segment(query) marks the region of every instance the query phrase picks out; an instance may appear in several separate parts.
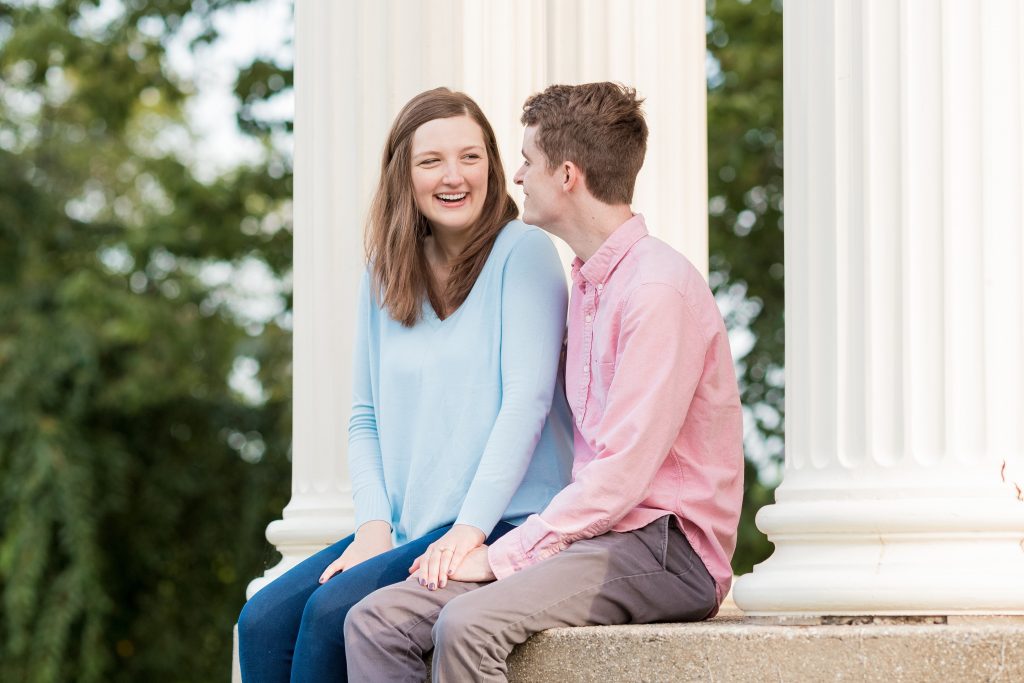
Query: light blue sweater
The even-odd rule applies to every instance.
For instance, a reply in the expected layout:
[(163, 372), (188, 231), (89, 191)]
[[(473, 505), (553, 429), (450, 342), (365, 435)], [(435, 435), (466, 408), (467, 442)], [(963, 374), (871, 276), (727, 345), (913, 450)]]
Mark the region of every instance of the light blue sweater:
[(368, 275), (364, 275), (360, 296), (353, 373), (353, 404), (349, 429), (349, 464), (358, 526), (370, 520), (386, 520), (393, 526), (395, 544), (403, 544), (451, 522), (472, 525), (489, 534), (500, 520), (518, 523), (541, 509), (568, 483), (571, 469), (572, 429), (559, 366), (566, 317), (567, 289), (559, 258), (549, 238), (540, 230), (513, 220), (502, 229), (474, 286), (463, 304), (442, 322), (425, 300), (421, 319), (410, 329), (393, 320), (374, 298)]

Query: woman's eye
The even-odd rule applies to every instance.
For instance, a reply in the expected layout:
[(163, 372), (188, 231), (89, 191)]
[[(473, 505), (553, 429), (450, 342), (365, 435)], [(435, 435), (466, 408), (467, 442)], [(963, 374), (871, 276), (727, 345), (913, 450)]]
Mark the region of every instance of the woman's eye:
[(480, 155), (473, 153), (475, 154), (468, 154), (463, 158), (470, 160), (478, 160), (481, 158)]
[(435, 164), (439, 161), (436, 159), (423, 159), (419, 164), (419, 166), (430, 166)]

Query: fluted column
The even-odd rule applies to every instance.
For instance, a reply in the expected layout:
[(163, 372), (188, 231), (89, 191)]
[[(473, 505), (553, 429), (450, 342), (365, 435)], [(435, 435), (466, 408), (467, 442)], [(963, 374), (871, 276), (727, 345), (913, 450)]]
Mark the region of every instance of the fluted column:
[(1017, 0), (793, 0), (785, 12), (786, 268), (786, 463), (775, 504), (762, 509), (756, 521), (776, 547), (773, 555), (736, 584), (735, 602), (750, 615), (1024, 614), (1024, 301), (1022, 51), (1024, 12)]
[[(296, 55), (293, 454), (292, 497), (282, 516), (268, 527), (267, 537), (283, 554), (283, 561), (249, 586), (249, 595), (298, 561), (353, 531), (354, 519), (346, 460), (347, 425), (350, 408), (352, 322), (362, 262), (362, 232), (368, 203), (378, 176), (381, 150), (392, 119), (407, 99), (424, 90), (442, 85), (464, 91), (477, 100), (496, 129), (509, 181), (521, 161), (521, 106), (526, 97), (552, 83), (613, 79), (634, 85), (646, 96), (651, 132), (650, 152), (638, 185), (635, 205), (644, 212), (654, 233), (680, 248), (706, 273), (707, 254), (704, 50), (704, 5), (700, 0), (653, 0), (644, 4), (611, 0), (331, 0), (298, 0), (296, 7)], [(510, 185), (513, 198), (522, 194)]]

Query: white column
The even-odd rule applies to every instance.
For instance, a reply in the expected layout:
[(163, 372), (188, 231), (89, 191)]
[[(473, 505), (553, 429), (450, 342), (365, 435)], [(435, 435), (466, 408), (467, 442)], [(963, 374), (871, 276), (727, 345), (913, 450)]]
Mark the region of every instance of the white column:
[[(347, 208), (359, 205), (363, 188), (364, 153), (350, 131), (358, 131), (362, 118), (358, 99), (351, 96), (360, 76), (352, 69), (329, 67), (353, 62), (357, 54), (353, 30), (338, 31), (349, 24), (341, 3), (300, 2), (296, 3), (294, 209), (293, 276), (294, 288), (292, 496), (280, 519), (267, 526), (267, 538), (282, 553), (282, 561), (248, 585), (247, 597), (301, 560), (351, 532), (355, 521), (345, 457), (351, 394), (351, 324), (361, 268), (361, 230), (358, 213)], [(344, 144), (343, 154), (330, 152)]]
[(1024, 11), (1018, 0), (797, 0), (786, 5), (785, 19), (787, 448), (784, 477), (774, 504), (761, 510), (756, 521), (776, 547), (773, 555), (737, 583), (734, 600), (748, 615), (813, 615), (1024, 614), (1024, 280), (1022, 50)]
[(496, 131), (513, 198), (522, 199), (510, 180), (521, 159), (521, 106), (526, 97), (554, 82), (573, 83), (611, 79), (637, 86), (646, 98), (651, 134), (647, 162), (639, 180), (635, 206), (645, 214), (653, 232), (682, 250), (706, 273), (707, 253), (704, 46), (704, 8), (702, 0), (657, 0), (641, 3), (606, 0), (365, 0), (298, 0), (296, 7), (296, 66), (294, 293), (293, 479), (291, 500), (280, 519), (268, 526), (267, 537), (283, 553), (283, 561), (249, 586), (248, 595), (307, 556), (352, 532), (354, 520), (346, 462), (352, 328), (358, 282), (363, 268), (362, 235), (367, 206), (378, 177), (380, 155), (392, 119), (408, 99), (426, 89), (442, 86), (465, 91), (480, 104)]

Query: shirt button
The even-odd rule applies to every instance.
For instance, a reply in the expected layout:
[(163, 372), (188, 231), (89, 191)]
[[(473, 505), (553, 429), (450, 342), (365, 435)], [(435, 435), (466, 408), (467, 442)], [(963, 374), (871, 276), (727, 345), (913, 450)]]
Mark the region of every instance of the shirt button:
[(583, 371), (584, 374), (588, 374), (590, 369), (589, 366), (584, 366)]
[(592, 315), (589, 314), (585, 316), (585, 321), (589, 323), (590, 322), (592, 321)]
[(596, 287), (598, 292), (602, 292), (603, 290), (603, 284), (597, 284), (597, 286)]

